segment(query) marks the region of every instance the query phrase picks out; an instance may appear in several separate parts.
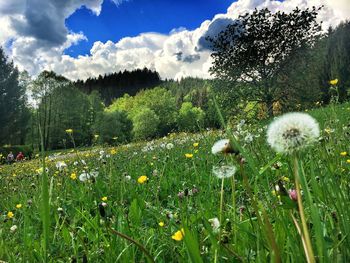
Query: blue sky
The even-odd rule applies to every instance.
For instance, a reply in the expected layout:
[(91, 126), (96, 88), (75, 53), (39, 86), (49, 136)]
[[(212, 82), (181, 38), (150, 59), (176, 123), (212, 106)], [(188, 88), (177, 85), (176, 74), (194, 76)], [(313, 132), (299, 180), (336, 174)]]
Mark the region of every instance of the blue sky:
[(105, 0), (102, 5), (101, 13), (98, 17), (85, 7), (80, 8), (72, 15), (66, 19), (66, 25), (69, 30), (75, 32), (83, 32), (89, 41), (82, 41), (75, 45), (65, 50), (65, 54), (75, 57), (82, 55), (89, 54), (91, 47), (95, 41), (105, 42), (109, 40), (116, 42), (124, 37), (133, 37), (145, 32), (154, 32), (168, 34), (171, 30), (181, 27), (191, 30), (199, 27), (202, 22), (208, 19), (212, 19), (217, 13), (225, 13), (227, 9), (234, 1), (232, 0), (131, 0), (124, 2), (117, 6), (110, 0)]

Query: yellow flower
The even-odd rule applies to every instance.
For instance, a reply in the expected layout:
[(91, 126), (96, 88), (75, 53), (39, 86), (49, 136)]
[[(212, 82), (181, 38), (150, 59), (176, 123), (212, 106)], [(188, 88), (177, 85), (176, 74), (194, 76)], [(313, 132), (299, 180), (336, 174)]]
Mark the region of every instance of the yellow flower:
[(350, 159), (347, 159), (346, 163), (347, 162), (349, 165), (350, 163)]
[(163, 221), (162, 221), (157, 224), (161, 227), (165, 227), (163, 226), (165, 225)]
[(65, 132), (69, 134), (72, 134), (73, 133), (73, 129), (66, 129)]
[(186, 158), (193, 158), (193, 154), (187, 153), (185, 155)]
[(117, 153), (116, 149), (112, 148), (114, 149), (111, 149), (110, 153), (111, 155), (115, 155)]
[(20, 209), (22, 206), (22, 204), (17, 204), (16, 207), (18, 209)]
[(8, 219), (9, 218), (13, 218), (14, 216), (13, 212), (9, 211), (7, 214)]
[(342, 156), (346, 156), (347, 154), (347, 152), (345, 151), (343, 152), (341, 152), (340, 155)]
[(143, 175), (139, 177), (137, 181), (138, 181), (139, 184), (141, 184), (145, 183), (148, 179), (148, 177), (144, 175)]
[(329, 128), (325, 128), (324, 131), (329, 134), (333, 131)]
[(77, 178), (77, 177), (76, 173), (72, 173), (70, 176), (70, 177), (72, 180), (76, 180)]
[(199, 143), (195, 142), (197, 143), (193, 143), (193, 147), (195, 147), (195, 148), (199, 146)]
[(95, 139), (98, 139), (99, 137), (98, 133), (97, 135), (96, 133), (94, 136)]
[(182, 229), (176, 232), (172, 235), (172, 239), (177, 241), (181, 241), (183, 239), (184, 235), (184, 230), (182, 227)]
[(330, 80), (329, 83), (332, 85), (337, 85), (338, 81), (338, 79), (332, 79), (334, 80)]
[(282, 180), (286, 182), (290, 182), (290, 179), (288, 177), (284, 176), (283, 175)]
[(14, 177), (18, 176), (14, 173), (11, 175)]
[(100, 199), (105, 202), (106, 201), (109, 199), (105, 196)]

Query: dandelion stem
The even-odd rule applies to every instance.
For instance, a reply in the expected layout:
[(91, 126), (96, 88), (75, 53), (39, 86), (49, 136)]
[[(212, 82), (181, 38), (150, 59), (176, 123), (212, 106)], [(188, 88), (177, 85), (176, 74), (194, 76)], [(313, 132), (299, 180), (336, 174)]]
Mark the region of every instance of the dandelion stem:
[(303, 233), (303, 235), (302, 240), (304, 237), (305, 243), (305, 253), (307, 258), (307, 262), (310, 263), (314, 263), (315, 261), (314, 254), (309, 233), (307, 226), (302, 200), (300, 188), (300, 177), (299, 173), (298, 158), (295, 154), (293, 159), (294, 165), (294, 171), (295, 181), (297, 196), (298, 207), (302, 225)]
[[(222, 178), (221, 185), (220, 199), (220, 203), (219, 220), (220, 224), (219, 237), (219, 243), (221, 242), (221, 238), (222, 230), (221, 225), (222, 227), (222, 219), (223, 207), (224, 191), (224, 178)], [(218, 248), (215, 249), (214, 263), (218, 262), (217, 261), (218, 253)]]

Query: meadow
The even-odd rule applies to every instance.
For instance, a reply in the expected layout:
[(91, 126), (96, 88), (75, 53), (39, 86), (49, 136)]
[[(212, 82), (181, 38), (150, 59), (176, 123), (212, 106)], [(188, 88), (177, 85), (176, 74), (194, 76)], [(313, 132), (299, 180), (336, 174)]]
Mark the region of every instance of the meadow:
[[(309, 112), (320, 124), (321, 136), (317, 142), (300, 152), (296, 163), (292, 156), (274, 153), (266, 141), (267, 126), (272, 120), (255, 125), (243, 121), (223, 131), (210, 130), (195, 134), (182, 133), (169, 135), (161, 139), (113, 147), (96, 146), (82, 151), (71, 150), (46, 156), (39, 154), (33, 160), (0, 167), (1, 192), (0, 207), (0, 259), (9, 262), (241, 262), (348, 262), (350, 258), (350, 212), (349, 208), (350, 187), (350, 145), (350, 103), (315, 109)], [(212, 147), (217, 140), (229, 138), (241, 154), (212, 154)], [(296, 171), (302, 175), (300, 184), (305, 215), (301, 215), (295, 194), (295, 181)], [(222, 166), (233, 167), (237, 170), (230, 178), (221, 179), (216, 176)], [(309, 251), (302, 222), (304, 218), (309, 235), (314, 258), (308, 258)], [(69, 139), (74, 139), (74, 131), (68, 131)], [(228, 170), (220, 170), (223, 174)]]

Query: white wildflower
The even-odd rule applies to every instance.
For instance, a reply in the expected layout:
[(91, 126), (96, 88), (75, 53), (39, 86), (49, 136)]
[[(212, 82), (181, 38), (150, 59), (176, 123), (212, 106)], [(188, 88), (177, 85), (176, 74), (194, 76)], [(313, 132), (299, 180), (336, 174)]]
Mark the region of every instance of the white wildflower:
[(16, 226), (18, 225), (15, 225), (11, 226), (10, 230), (12, 233), (16, 231), (18, 227)]
[(212, 170), (213, 174), (217, 177), (222, 179), (223, 178), (227, 178), (231, 177), (236, 173), (237, 169), (235, 166), (229, 165), (224, 165), (222, 166), (214, 166)]
[(212, 227), (214, 233), (218, 233), (220, 228), (220, 222), (218, 218), (216, 217), (214, 218), (212, 218), (208, 220)]
[(226, 151), (231, 148), (229, 139), (222, 139), (214, 143), (211, 150), (213, 154), (221, 153), (225, 152), (224, 153), (228, 152)]
[(67, 164), (65, 162), (61, 161), (60, 161), (56, 163), (56, 168), (60, 171), (65, 170), (63, 169), (67, 168)]
[(283, 153), (291, 153), (301, 149), (311, 144), (316, 141), (320, 137), (320, 132), (318, 122), (314, 118), (307, 114), (303, 113), (290, 113), (280, 116), (272, 122), (269, 126), (267, 132), (267, 140), (270, 145), (276, 152)]
[(168, 143), (167, 145), (166, 143), (166, 147), (169, 151), (170, 150), (175, 147), (174, 146), (172, 143)]

